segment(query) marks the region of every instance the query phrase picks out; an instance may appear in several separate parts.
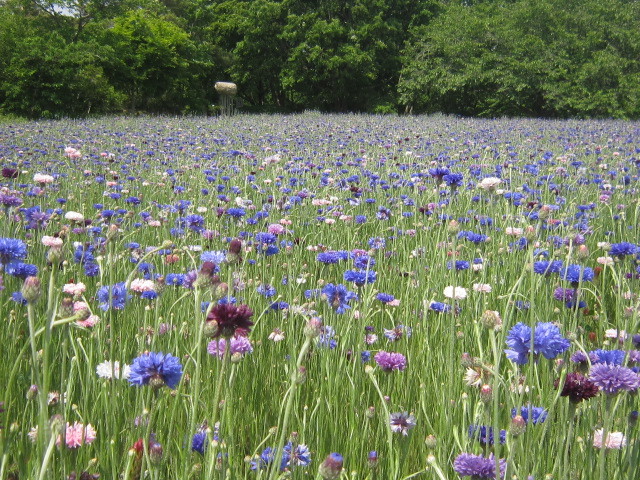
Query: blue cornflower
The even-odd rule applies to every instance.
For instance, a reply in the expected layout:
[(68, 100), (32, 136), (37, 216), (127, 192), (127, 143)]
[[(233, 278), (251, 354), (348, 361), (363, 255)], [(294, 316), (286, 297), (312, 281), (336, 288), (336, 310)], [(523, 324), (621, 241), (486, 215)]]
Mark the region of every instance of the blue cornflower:
[(590, 360), (592, 364), (597, 364), (602, 363), (614, 365), (622, 365), (624, 361), (627, 354), (624, 350), (607, 350), (597, 349), (599, 350), (590, 351), (588, 355)]
[(367, 219), (365, 215), (357, 215), (354, 219), (356, 224), (365, 224)]
[(341, 314), (351, 307), (347, 304), (352, 300), (358, 301), (358, 295), (348, 290), (344, 285), (340, 284), (336, 285), (329, 283), (322, 288), (321, 293), (327, 301), (330, 307), (333, 308), (335, 312)]
[(454, 265), (454, 262), (447, 262), (447, 267), (448, 269), (452, 269), (455, 264), (455, 270), (459, 271), (464, 270), (470, 269), (470, 265), (468, 261), (461, 260), (457, 260)]
[(386, 304), (394, 300), (395, 298), (393, 295), (381, 292), (376, 295), (376, 299)]
[(527, 363), (530, 355), (536, 357), (541, 354), (548, 359), (553, 359), (568, 349), (571, 343), (561, 335), (558, 328), (552, 323), (546, 323), (540, 322), (535, 326), (534, 338), (532, 343), (532, 332), (531, 327), (523, 323), (516, 324), (508, 333), (506, 343), (509, 348), (505, 352), (508, 358), (518, 364), (522, 365)]
[(150, 352), (141, 355), (134, 359), (130, 369), (130, 373), (128, 379), (131, 385), (143, 386), (149, 384), (154, 388), (158, 388), (165, 385), (174, 390), (181, 378), (182, 374), (182, 367), (178, 358), (171, 355), (160, 352)]
[(380, 237), (373, 237), (368, 240), (368, 244), (370, 248), (375, 249), (383, 249), (386, 245), (386, 241), (384, 238)]
[(199, 453), (203, 456), (205, 451), (206, 446), (207, 434), (203, 431), (199, 431), (193, 435), (192, 439), (191, 450)]
[(335, 339), (335, 329), (330, 326), (324, 325), (322, 328), (322, 332), (318, 338), (317, 342), (318, 346), (331, 349), (335, 349), (337, 345), (337, 341)]
[(372, 268), (376, 263), (375, 259), (367, 255), (359, 255), (353, 259), (353, 264), (355, 268), (363, 269)]
[(522, 416), (526, 423), (530, 423), (534, 424), (543, 423), (547, 418), (548, 414), (547, 410), (541, 407), (536, 407), (529, 405), (527, 406), (523, 406), (519, 408), (513, 408), (511, 412), (512, 418), (518, 415)]
[(610, 245), (609, 255), (616, 257), (623, 257), (627, 255), (633, 255), (639, 252), (639, 248), (637, 245), (627, 242), (623, 242), (614, 244)]
[(245, 209), (241, 208), (232, 207), (232, 208), (227, 209), (225, 213), (229, 216), (236, 218), (240, 218), (244, 216), (246, 213)]
[(27, 256), (27, 246), (22, 240), (11, 238), (0, 238), (0, 263), (5, 265), (12, 261), (23, 259)]
[(430, 303), (429, 308), (433, 311), (437, 312), (438, 313), (446, 313), (450, 311), (451, 309), (450, 305), (447, 304), (442, 302), (435, 302), (435, 301)]
[(210, 262), (216, 265), (220, 265), (226, 260), (227, 252), (223, 251), (203, 251), (200, 256), (200, 260), (203, 262)]
[(335, 264), (339, 263), (340, 259), (340, 255), (335, 251), (325, 251), (327, 252), (322, 252), (317, 255), (316, 259), (320, 262), (326, 264)]
[(185, 276), (185, 274), (174, 273), (170, 273), (166, 275), (165, 280), (165, 284), (167, 285), (182, 286), (184, 282)]
[(456, 188), (462, 186), (463, 175), (460, 173), (450, 173), (443, 176), (442, 179), (447, 185), (448, 186), (452, 188)]
[(281, 301), (277, 302), (273, 302), (269, 307), (269, 309), (277, 311), (278, 310), (285, 310), (290, 308), (288, 307), (290, 307), (288, 303), (284, 301)]
[(38, 267), (32, 264), (28, 264), (18, 261), (12, 261), (5, 266), (5, 272), (8, 274), (18, 278), (25, 279), (29, 276), (37, 276), (38, 272)]
[(88, 262), (84, 264), (84, 272), (86, 276), (90, 277), (94, 277), (99, 275), (100, 273), (100, 268), (98, 264), (92, 262)]
[(261, 285), (257, 287), (256, 292), (268, 298), (269, 298), (273, 296), (277, 293), (276, 289), (272, 286), (268, 284), (261, 284)]
[(533, 265), (533, 269), (534, 273), (542, 275), (548, 275), (552, 273), (559, 273), (562, 269), (562, 265), (563, 267), (562, 261), (558, 260), (552, 261), (536, 261)]
[(593, 281), (594, 276), (594, 272), (591, 268), (587, 267), (583, 267), (579, 265), (574, 265), (565, 266), (560, 272), (560, 275), (563, 280), (571, 282), (573, 284), (577, 284), (581, 282)]
[(118, 310), (123, 309), (127, 301), (131, 297), (127, 293), (124, 282), (120, 282), (112, 286), (104, 286), (99, 289), (97, 293), (97, 298), (100, 303), (100, 308), (105, 311), (109, 310), (111, 308)]
[[(494, 431), (493, 427), (489, 426), (489, 427), (482, 425), (473, 425), (473, 424), (469, 426), (468, 434), (470, 438), (478, 440), (482, 445), (494, 445)], [(499, 440), (500, 444), (504, 444), (506, 441), (506, 430), (500, 430), (499, 435)]]
[(345, 281), (352, 282), (357, 286), (362, 286), (368, 283), (374, 283), (376, 279), (376, 272), (372, 270), (363, 270), (361, 269), (357, 271), (351, 270), (346, 271), (343, 277)]

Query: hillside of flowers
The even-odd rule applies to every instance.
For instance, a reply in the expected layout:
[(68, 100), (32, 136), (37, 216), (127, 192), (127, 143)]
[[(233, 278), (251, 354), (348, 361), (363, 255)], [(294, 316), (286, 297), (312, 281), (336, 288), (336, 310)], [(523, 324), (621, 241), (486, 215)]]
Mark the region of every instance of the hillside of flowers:
[(609, 121), (475, 120), (451, 117), (341, 116), (309, 112), (301, 115), (200, 118), (151, 117), (0, 123), (0, 347), (0, 479), (412, 479), (636, 479), (640, 474), (637, 418), (640, 356), (640, 189), (640, 123)]

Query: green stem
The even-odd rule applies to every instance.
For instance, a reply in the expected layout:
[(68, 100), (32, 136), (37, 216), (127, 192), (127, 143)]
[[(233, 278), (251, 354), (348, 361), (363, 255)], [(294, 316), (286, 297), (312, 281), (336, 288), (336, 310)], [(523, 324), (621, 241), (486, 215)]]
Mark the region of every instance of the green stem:
[(44, 479), (48, 469), (48, 465), (52, 455), (54, 448), (56, 440), (56, 435), (52, 434), (49, 439), (49, 442), (41, 466), (38, 478), (38, 480), (42, 480)]
[(269, 479), (275, 479), (278, 473), (280, 466), (280, 459), (282, 458), (289, 425), (289, 419), (292, 408), (296, 388), (298, 384), (298, 380), (299, 370), (306, 355), (311, 345), (312, 337), (307, 336), (300, 351), (297, 359), (295, 368), (291, 375), (290, 385), (282, 419), (282, 423), (279, 427), (280, 435), (274, 459), (270, 467)]
[[(393, 454), (393, 432), (388, 424), (384, 426), (387, 433), (387, 440), (389, 456), (392, 462), (392, 467), (394, 474), (392, 478), (397, 479), (399, 472), (399, 465), (397, 456)], [(386, 421), (389, 422), (391, 417), (385, 398), (381, 391), (374, 373), (374, 368), (370, 367), (365, 369), (365, 371), (369, 376), (380, 398)]]
[(611, 415), (610, 416), (611, 411), (612, 395), (605, 395), (604, 419), (602, 433), (601, 447), (599, 454), (599, 480), (605, 480), (606, 476), (606, 472), (605, 468), (606, 460), (605, 454), (607, 449), (607, 437), (609, 434)]

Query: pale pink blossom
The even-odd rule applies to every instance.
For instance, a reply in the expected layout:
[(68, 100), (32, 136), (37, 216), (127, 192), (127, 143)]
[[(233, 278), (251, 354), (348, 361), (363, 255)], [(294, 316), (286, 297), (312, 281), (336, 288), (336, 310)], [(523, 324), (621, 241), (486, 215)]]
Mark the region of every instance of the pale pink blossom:
[(46, 236), (46, 235), (42, 237), (41, 241), (44, 246), (51, 247), (60, 247), (63, 245), (63, 241), (60, 237)]
[(523, 230), (522, 228), (514, 227), (506, 227), (505, 229), (505, 233), (506, 235), (519, 236), (523, 234)]
[(620, 449), (626, 445), (626, 438), (622, 432), (607, 432), (606, 440), (603, 444), (603, 429), (597, 429), (594, 433), (593, 442), (593, 446), (597, 448), (614, 449)]
[(276, 235), (280, 235), (286, 232), (286, 228), (283, 225), (279, 224), (270, 224), (267, 228), (268, 233), (270, 233)]
[(83, 294), (86, 290), (86, 285), (81, 282), (77, 282), (79, 283), (73, 283), (65, 284), (63, 287), (63, 293), (65, 293), (74, 296), (79, 296)]
[(36, 173), (33, 178), (33, 181), (40, 184), (48, 184), (53, 183), (54, 179), (54, 177), (50, 175), (44, 174)]
[(610, 266), (614, 264), (614, 260), (613, 258), (608, 256), (603, 256), (605, 257), (599, 257), (596, 259), (597, 263), (606, 266)]
[[(90, 424), (84, 425), (76, 421), (73, 425), (66, 423), (64, 439), (65, 443), (68, 448), (77, 448), (85, 444), (89, 444), (95, 441), (97, 433), (93, 426)], [(62, 438), (59, 436), (56, 443), (59, 447), (62, 442)]]
[(137, 293), (141, 293), (155, 290), (155, 284), (152, 280), (140, 279), (138, 278), (131, 281), (130, 288), (131, 290)]
[(91, 328), (95, 326), (100, 320), (100, 317), (94, 314), (90, 314), (86, 319), (82, 320), (78, 320), (76, 323), (80, 326), (84, 328)]
[(279, 223), (283, 225), (288, 226), (292, 224), (292, 221), (288, 219), (283, 218), (279, 220)]
[(148, 221), (147, 225), (151, 227), (159, 227), (161, 226), (161, 222), (158, 220), (152, 220)]
[(325, 219), (324, 222), (325, 224), (332, 225), (334, 224), (336, 220), (334, 219), (327, 218), (329, 219)]
[(490, 284), (475, 283), (473, 285), (473, 289), (475, 292), (484, 293), (489, 293), (493, 290)]

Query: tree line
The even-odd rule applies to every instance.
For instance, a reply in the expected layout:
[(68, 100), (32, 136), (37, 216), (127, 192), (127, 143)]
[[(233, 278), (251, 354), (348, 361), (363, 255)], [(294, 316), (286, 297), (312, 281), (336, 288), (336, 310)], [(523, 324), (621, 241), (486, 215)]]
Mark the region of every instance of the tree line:
[(441, 113), (490, 117), (509, 116), (640, 118), (640, 3), (636, 0), (456, 0), (56, 0), (0, 0), (0, 113), (33, 118), (75, 117), (114, 112), (137, 113), (214, 114), (219, 98), (213, 87), (216, 81), (235, 81), (247, 112), (284, 112), (310, 109), (335, 112), (412, 113)]

